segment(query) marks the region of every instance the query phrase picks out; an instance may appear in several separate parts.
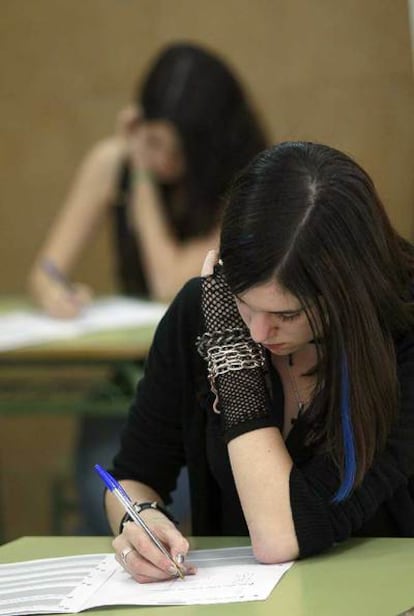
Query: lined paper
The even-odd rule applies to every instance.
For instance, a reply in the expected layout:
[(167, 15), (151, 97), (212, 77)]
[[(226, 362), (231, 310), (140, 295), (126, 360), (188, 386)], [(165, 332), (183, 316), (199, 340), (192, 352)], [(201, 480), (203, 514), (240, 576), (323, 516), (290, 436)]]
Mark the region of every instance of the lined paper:
[(22, 616), (32, 614), (63, 613), (77, 613), (90, 608), (119, 605), (184, 605), (213, 604), (265, 600), (285, 573), (293, 563), (262, 565), (255, 560), (250, 546), (204, 550), (196, 550), (189, 553), (187, 560), (199, 568), (196, 575), (186, 577), (184, 581), (176, 578), (149, 584), (138, 584), (116, 561), (113, 554), (87, 555), (29, 561), (16, 564), (0, 565), (0, 616)]

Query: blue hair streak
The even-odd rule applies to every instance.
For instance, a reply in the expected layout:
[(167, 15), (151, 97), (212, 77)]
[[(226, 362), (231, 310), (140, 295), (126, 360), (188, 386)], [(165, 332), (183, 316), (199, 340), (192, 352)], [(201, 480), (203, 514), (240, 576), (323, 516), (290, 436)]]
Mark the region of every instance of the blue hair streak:
[(342, 482), (338, 490), (333, 499), (333, 503), (339, 503), (348, 497), (354, 485), (356, 473), (356, 461), (355, 444), (351, 417), (350, 408), (350, 397), (349, 376), (348, 365), (346, 356), (343, 357), (341, 368), (341, 398), (340, 402), (341, 412), (341, 419), (343, 436), (344, 450), (344, 469)]

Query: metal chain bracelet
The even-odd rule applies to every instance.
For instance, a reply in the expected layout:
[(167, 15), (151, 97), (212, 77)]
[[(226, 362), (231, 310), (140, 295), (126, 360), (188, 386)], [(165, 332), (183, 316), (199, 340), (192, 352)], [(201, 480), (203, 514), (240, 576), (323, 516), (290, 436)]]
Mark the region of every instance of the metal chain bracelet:
[(264, 367), (266, 364), (266, 358), (262, 347), (246, 337), (246, 330), (239, 328), (232, 329), (220, 330), (213, 333), (207, 332), (197, 339), (197, 350), (207, 362), (207, 366), (208, 376), (211, 388), (215, 396), (215, 401), (213, 405), (213, 410), (219, 414), (218, 403), (218, 395), (215, 383), (216, 377), (233, 371), (247, 370)]
[(225, 344), (237, 343), (246, 339), (247, 333), (245, 328), (239, 327), (235, 327), (231, 328), (226, 328), (221, 330), (217, 330), (213, 332), (206, 332), (202, 335), (197, 337), (196, 346), (198, 353), (205, 359), (207, 359), (207, 351), (210, 347)]
[(236, 371), (244, 369), (250, 369), (258, 367), (263, 367), (265, 363), (265, 358), (261, 347), (249, 341), (245, 340), (234, 344), (225, 344), (220, 346), (216, 345), (209, 348), (207, 352), (208, 370), (209, 377), (215, 378), (219, 375), (232, 371)]

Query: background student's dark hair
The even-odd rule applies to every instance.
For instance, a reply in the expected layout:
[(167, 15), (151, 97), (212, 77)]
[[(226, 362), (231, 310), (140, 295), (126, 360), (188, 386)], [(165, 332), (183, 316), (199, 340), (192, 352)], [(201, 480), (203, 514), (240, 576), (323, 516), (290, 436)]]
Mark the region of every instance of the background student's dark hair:
[[(221, 251), (226, 279), (234, 293), (239, 293), (275, 277), (285, 288), (298, 297), (310, 318), (318, 349), (317, 394), (307, 416), (314, 427), (308, 439), (315, 444), (325, 442), (327, 450), (340, 470), (342, 481), (335, 500), (342, 500), (362, 478), (377, 452), (383, 447), (397, 413), (398, 397), (393, 338), (413, 324), (414, 249), (392, 227), (371, 180), (364, 170), (349, 157), (333, 148), (316, 144), (286, 142), (259, 154), (236, 180), (231, 190), (224, 216), (221, 238)], [(320, 320), (319, 326), (310, 310), (315, 307)]]
[(166, 48), (161, 52), (137, 90), (135, 98), (143, 110), (144, 118), (148, 120), (168, 120), (176, 127), (182, 140), (187, 164), (187, 172), (184, 182), (184, 198), (176, 201), (168, 198), (169, 187), (164, 187), (167, 216), (178, 239), (204, 235), (218, 224), (222, 208), (222, 195), (237, 172), (247, 164), (253, 156), (266, 147), (266, 141), (258, 120), (255, 116), (238, 81), (221, 59), (200, 47), (188, 44), (175, 44)]

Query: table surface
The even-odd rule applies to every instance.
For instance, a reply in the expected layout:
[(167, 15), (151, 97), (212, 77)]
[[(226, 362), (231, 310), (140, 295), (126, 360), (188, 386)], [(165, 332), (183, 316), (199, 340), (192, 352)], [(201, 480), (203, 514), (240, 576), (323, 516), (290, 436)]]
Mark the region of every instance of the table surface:
[[(100, 332), (8, 351), (0, 351), (0, 419), (11, 418), (19, 423), (22, 416), (32, 417), (36, 414), (55, 416), (70, 416), (75, 419), (90, 414), (94, 417), (125, 417), (129, 407), (137, 381), (142, 371), (142, 364), (150, 347), (155, 327), (153, 325)], [(72, 485), (74, 452), (68, 448), (58, 459), (55, 455), (48, 469), (54, 469), (52, 476), (44, 471), (41, 476), (50, 486), (50, 507), (53, 517), (48, 532), (64, 531), (66, 518), (70, 519), (76, 504), (70, 490), (66, 493), (66, 484)], [(4, 486), (8, 486), (16, 475), (16, 458), (9, 460), (2, 470), (2, 481), (0, 487), (0, 541), (8, 535), (10, 525), (7, 521), (13, 514), (14, 501), (7, 498)], [(23, 459), (27, 464), (26, 480), (31, 486), (36, 484), (39, 467), (31, 467), (30, 450), (25, 450), (25, 424), (15, 423), (21, 426), (22, 435), (12, 432), (17, 436), (13, 446), (18, 453), (18, 469), (22, 467)], [(0, 296), (0, 313), (33, 307), (27, 298), (4, 295)], [(38, 446), (47, 448), (49, 431), (39, 435)], [(28, 502), (30, 491), (19, 492), (17, 487), (19, 504)], [(28, 519), (27, 531), (36, 532), (38, 518), (34, 515), (34, 524)], [(117, 376), (116, 383), (113, 376), (116, 371)]]
[[(140, 616), (242, 616), (348, 616), (395, 616), (414, 605), (414, 539), (381, 538), (377, 539), (353, 539), (322, 555), (298, 562), (287, 572), (266, 601), (241, 603), (216, 606), (132, 607), (101, 608), (88, 611), (87, 615), (124, 616), (138, 615), (137, 608)], [(111, 539), (106, 537), (24, 537), (0, 547), (0, 563), (13, 562), (38, 558), (55, 557), (78, 554), (112, 552)], [(217, 547), (246, 544), (246, 538), (197, 538), (189, 540), (193, 548)]]
[[(7, 351), (0, 351), (0, 414), (14, 415), (38, 412), (72, 414), (94, 413), (124, 416), (128, 407), (139, 375), (142, 371), (142, 365), (149, 351), (156, 325), (148, 325), (95, 332), (63, 340), (48, 342)], [(28, 298), (12, 296), (0, 295), (0, 314), (14, 310), (33, 308)], [(123, 387), (112, 388), (108, 370), (111, 374), (115, 371), (122, 374)], [(123, 395), (124, 389), (129, 394)], [(91, 391), (96, 394), (91, 397)]]
[[(7, 351), (0, 351), (0, 362), (10, 364), (15, 363), (58, 362), (75, 362), (79, 361), (96, 362), (128, 361), (144, 359), (149, 349), (156, 326), (151, 325), (138, 327), (118, 329), (92, 333), (87, 334), (70, 339), (44, 343)], [(33, 307), (28, 300), (22, 297), (0, 296), (0, 313)]]

